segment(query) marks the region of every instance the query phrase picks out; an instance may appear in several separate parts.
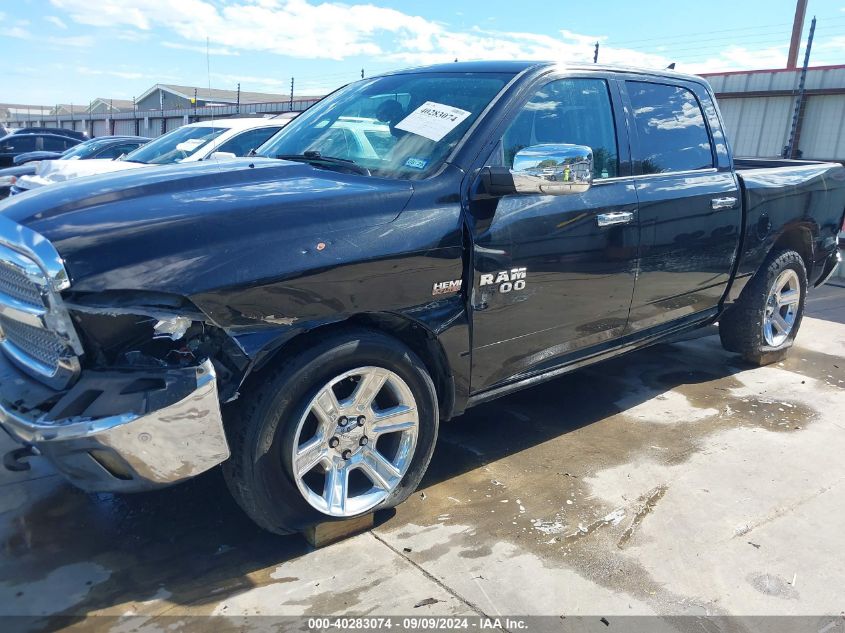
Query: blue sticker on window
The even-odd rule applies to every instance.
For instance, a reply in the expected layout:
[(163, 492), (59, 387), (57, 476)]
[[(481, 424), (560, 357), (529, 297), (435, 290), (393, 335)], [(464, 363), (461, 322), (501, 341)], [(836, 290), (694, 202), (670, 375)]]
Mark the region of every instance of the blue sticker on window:
[(424, 159), (411, 157), (406, 160), (405, 166), (421, 170), (425, 168), (429, 160)]

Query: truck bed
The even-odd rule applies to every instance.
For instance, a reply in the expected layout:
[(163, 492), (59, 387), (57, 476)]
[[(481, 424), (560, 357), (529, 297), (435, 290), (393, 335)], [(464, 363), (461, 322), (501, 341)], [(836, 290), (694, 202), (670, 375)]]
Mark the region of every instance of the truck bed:
[(845, 167), (838, 163), (803, 160), (736, 158), (734, 164), (741, 190), (744, 215), (743, 241), (739, 256), (737, 278), (748, 277), (759, 268), (772, 246), (788, 229), (799, 228), (806, 237), (801, 243), (788, 245), (803, 250), (802, 254), (808, 257), (808, 282), (813, 285), (818, 282), (837, 247), (837, 237), (842, 225), (845, 212)]

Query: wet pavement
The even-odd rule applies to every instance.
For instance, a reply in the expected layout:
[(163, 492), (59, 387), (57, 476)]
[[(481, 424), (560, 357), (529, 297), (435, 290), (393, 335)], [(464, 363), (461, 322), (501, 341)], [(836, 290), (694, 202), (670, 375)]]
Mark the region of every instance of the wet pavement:
[[(24, 473), (0, 472), (0, 615), (36, 615), (46, 629), (69, 623), (54, 616), (73, 615), (74, 630), (164, 630), (188, 615), (485, 614), (603, 615), (611, 619), (621, 615), (840, 614), (845, 581), (845, 339), (845, 324), (807, 317), (790, 357), (781, 364), (754, 369), (723, 350), (711, 329), (698, 338), (639, 351), (478, 407), (444, 426), (431, 467), (418, 493), (394, 511), (379, 514), (375, 530), (315, 552), (299, 537), (276, 537), (254, 527), (229, 497), (218, 470), (183, 485), (158, 492), (134, 495), (87, 494), (70, 487), (43, 462)], [(845, 315), (845, 291), (825, 297), (824, 314)], [(132, 624), (100, 615), (137, 615)], [(207, 631), (223, 626), (205, 619)], [(0, 451), (12, 446), (4, 436)]]

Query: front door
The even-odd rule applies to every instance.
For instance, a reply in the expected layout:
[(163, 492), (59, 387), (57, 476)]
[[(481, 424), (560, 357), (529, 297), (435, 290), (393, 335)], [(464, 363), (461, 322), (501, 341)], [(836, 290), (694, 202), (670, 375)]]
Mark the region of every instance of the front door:
[[(507, 195), (494, 202), (495, 208), (475, 224), (473, 287), (470, 294), (473, 323), (472, 392), (478, 392), (506, 382), (514, 377), (549, 369), (593, 345), (609, 342), (622, 334), (626, 328), (635, 278), (638, 242), (637, 203), (634, 183), (628, 174), (627, 146), (624, 142), (621, 162), (618, 137), (626, 138), (618, 100), (613, 96), (617, 86), (609, 79), (571, 77), (542, 81), (510, 120), (488, 165), (512, 167), (514, 155), (521, 149), (537, 144), (577, 144), (591, 147), (594, 155), (594, 184), (586, 193), (563, 195)], [(622, 212), (627, 223), (602, 226), (602, 215)]]

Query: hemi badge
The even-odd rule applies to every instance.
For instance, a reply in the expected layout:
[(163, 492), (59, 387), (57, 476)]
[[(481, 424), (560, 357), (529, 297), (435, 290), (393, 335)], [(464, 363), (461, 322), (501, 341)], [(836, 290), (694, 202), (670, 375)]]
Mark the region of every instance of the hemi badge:
[(461, 291), (462, 285), (462, 279), (458, 279), (456, 280), (438, 282), (434, 283), (432, 293), (433, 296), (456, 293)]

